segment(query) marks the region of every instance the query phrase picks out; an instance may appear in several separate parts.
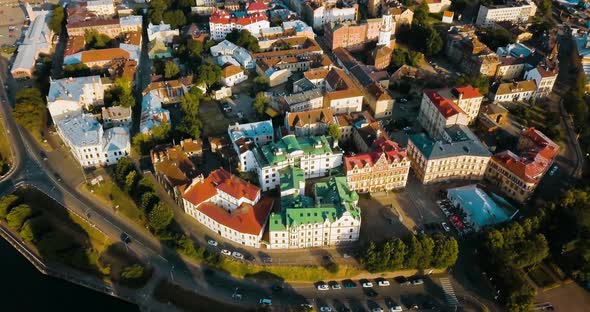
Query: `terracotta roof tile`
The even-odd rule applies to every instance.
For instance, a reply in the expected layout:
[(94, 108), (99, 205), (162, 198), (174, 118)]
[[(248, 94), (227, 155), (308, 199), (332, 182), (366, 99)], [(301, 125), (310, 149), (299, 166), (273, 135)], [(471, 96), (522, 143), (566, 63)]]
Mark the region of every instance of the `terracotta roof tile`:
[(119, 48), (111, 48), (109, 49), (93, 50), (83, 51), (81, 57), (81, 62), (84, 63), (90, 62), (105, 61), (117, 59), (129, 59), (130, 55), (126, 50)]

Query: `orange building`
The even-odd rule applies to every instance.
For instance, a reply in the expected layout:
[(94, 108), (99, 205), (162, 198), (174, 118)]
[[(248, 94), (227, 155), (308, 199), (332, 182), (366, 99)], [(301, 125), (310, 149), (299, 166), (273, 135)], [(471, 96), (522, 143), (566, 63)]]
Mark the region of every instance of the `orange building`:
[(336, 24), (332, 23), (328, 23), (324, 25), (324, 32), (328, 47), (333, 50), (337, 48), (346, 48), (350, 50), (355, 50), (362, 49), (367, 42), (378, 40), (381, 20), (380, 18), (363, 21), (359, 24), (349, 22)]

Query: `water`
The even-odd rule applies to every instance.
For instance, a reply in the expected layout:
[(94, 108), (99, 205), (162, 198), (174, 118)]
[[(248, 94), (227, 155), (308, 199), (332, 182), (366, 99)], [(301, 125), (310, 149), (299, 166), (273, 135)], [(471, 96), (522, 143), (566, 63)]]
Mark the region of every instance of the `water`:
[(0, 276), (2, 276), (2, 283), (0, 287), (0, 311), (61, 311), (65, 312), (74, 311), (98, 311), (102, 312), (107, 311), (119, 312), (138, 311), (136, 306), (107, 295), (58, 279), (39, 273), (33, 265), (0, 236)]

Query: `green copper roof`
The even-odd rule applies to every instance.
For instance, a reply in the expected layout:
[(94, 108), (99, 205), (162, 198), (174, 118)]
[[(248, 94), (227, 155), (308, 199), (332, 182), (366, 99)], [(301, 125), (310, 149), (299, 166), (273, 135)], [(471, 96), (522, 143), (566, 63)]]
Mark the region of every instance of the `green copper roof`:
[(284, 230), (289, 227), (295, 227), (301, 224), (323, 223), (327, 220), (332, 222), (339, 218), (347, 211), (353, 218), (360, 219), (361, 213), (360, 209), (357, 205), (358, 195), (356, 192), (350, 190), (346, 181), (346, 177), (332, 177), (328, 182), (320, 182), (315, 185), (315, 200), (310, 197), (301, 195), (297, 196), (286, 196), (281, 198), (281, 213), (271, 215), (269, 229), (271, 231), (279, 231)]
[(272, 165), (287, 160), (287, 155), (299, 152), (304, 155), (311, 155), (330, 154), (334, 153), (330, 143), (326, 136), (298, 137), (294, 135), (286, 135), (277, 142), (268, 144), (264, 146), (255, 149), (254, 154), (260, 166)]
[(303, 170), (293, 166), (289, 167), (279, 171), (280, 177), (280, 188), (281, 192), (295, 188), (299, 188), (300, 183), (305, 181), (305, 176)]

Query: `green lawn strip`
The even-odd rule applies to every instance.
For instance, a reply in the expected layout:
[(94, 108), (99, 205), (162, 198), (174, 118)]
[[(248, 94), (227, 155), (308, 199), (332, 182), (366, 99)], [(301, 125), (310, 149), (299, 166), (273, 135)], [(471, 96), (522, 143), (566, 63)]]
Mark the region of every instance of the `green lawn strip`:
[(4, 174), (9, 169), (9, 165), (13, 163), (12, 155), (9, 142), (7, 136), (6, 129), (4, 125), (4, 121), (2, 119), (0, 122), (0, 175)]
[(94, 249), (95, 249), (100, 253), (107, 249), (111, 244), (111, 240), (103, 233), (91, 225), (86, 221), (74, 214), (70, 212), (68, 212), (72, 221), (79, 225), (88, 235), (89, 241)]
[(85, 190), (92, 192), (99, 197), (111, 204), (111, 208), (137, 223), (141, 225), (145, 225), (145, 217), (143, 212), (137, 207), (132, 198), (115, 184), (108, 179), (93, 186), (89, 185), (84, 185)]

